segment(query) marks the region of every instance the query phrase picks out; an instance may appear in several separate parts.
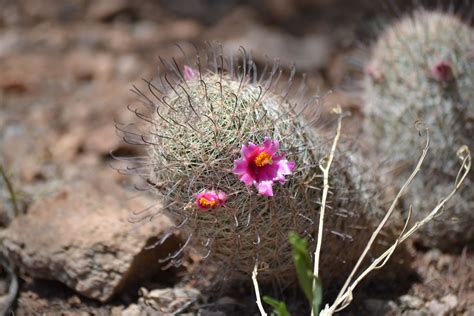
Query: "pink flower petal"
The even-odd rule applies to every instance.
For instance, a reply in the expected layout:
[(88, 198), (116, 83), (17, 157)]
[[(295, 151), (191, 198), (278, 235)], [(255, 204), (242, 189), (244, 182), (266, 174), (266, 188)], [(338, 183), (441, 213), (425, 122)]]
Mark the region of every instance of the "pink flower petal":
[(273, 180), (278, 174), (279, 167), (278, 163), (272, 163), (271, 165), (267, 165), (263, 167), (258, 170), (256, 182), (264, 181)]
[(245, 173), (241, 175), (240, 178), (241, 181), (245, 183), (244, 184), (248, 186), (252, 185), (255, 179), (250, 175), (247, 173)]
[(250, 142), (249, 141), (248, 146), (244, 145), (242, 145), (242, 152), (241, 150), (243, 157), (245, 157), (247, 159), (251, 158), (251, 156), (255, 154), (255, 149), (256, 149), (259, 147), (254, 144)]
[(258, 183), (257, 184), (258, 193), (265, 196), (273, 196), (273, 188), (272, 190), (273, 181), (262, 181)]
[(279, 165), (278, 174), (285, 175), (290, 175), (295, 166), (295, 162), (289, 162), (289, 161), (285, 159), (286, 160), (281, 160), (278, 165)]
[(266, 137), (264, 141), (264, 150), (268, 153), (273, 156), (278, 150), (279, 148), (279, 142), (276, 140), (271, 140), (271, 139)]
[(295, 165), (295, 163), (293, 162), (289, 162), (286, 160), (282, 160), (279, 165), (279, 169), (277, 173), (277, 177), (273, 180), (276, 181), (278, 181), (283, 184), (285, 181), (285, 175), (289, 175), (292, 174), (292, 170), (294, 169)]
[(236, 160), (234, 161), (235, 167), (234, 165), (233, 173), (238, 174), (240, 174), (246, 172), (248, 168), (248, 161), (244, 159), (239, 159), (241, 160)]
[(223, 205), (226, 202), (227, 198), (227, 194), (221, 191), (218, 191), (217, 195), (219, 202), (219, 204)]

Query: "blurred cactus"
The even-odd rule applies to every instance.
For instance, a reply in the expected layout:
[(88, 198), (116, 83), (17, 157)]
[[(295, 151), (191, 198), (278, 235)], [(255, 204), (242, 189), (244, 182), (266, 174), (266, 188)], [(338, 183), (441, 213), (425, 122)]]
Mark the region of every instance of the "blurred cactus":
[[(161, 61), (167, 70), (154, 82), (148, 82), (148, 94), (136, 89), (136, 93), (142, 97), (149, 114), (133, 110), (139, 118), (148, 123), (140, 125), (141, 130), (121, 129), (127, 142), (147, 147), (149, 156), (135, 159), (126, 171), (134, 170), (142, 174), (152, 191), (156, 192), (165, 203), (164, 209), (176, 219), (176, 230), (180, 230), (186, 237), (182, 249), (168, 257), (171, 264), (180, 265), (183, 250), (191, 244), (202, 256), (218, 266), (218, 277), (226, 279), (249, 279), (256, 260), (259, 262), (259, 280), (295, 279), (290, 245), (287, 239), (289, 230), (304, 236), (314, 237), (318, 223), (322, 182), (319, 161), (330, 152), (331, 139), (313, 128), (317, 98), (307, 98), (303, 81), (298, 89), (293, 89), (294, 68), (285, 82), (280, 82), (282, 72), (277, 63), (257, 75), (256, 68), (243, 49), (239, 64), (233, 57), (224, 57), (219, 47), (214, 47), (208, 51), (198, 52), (194, 60), (181, 68), (176, 62)], [(369, 192), (360, 189), (362, 178), (353, 165), (356, 158), (338, 149), (330, 175), (331, 189), (326, 220), (321, 265), (323, 281), (343, 279), (367, 242), (377, 209), (371, 209)], [(243, 174), (236, 174), (245, 159), (238, 160), (252, 145), (274, 146), (279, 151), (255, 156), (255, 164), (260, 167), (279, 161), (287, 170), (272, 180), (272, 192), (244, 184)], [(157, 214), (151, 209), (135, 214), (135, 220), (149, 219)], [(315, 242), (311, 238), (309, 246), (314, 248)]]
[[(443, 13), (420, 10), (409, 16), (404, 18), (385, 30), (373, 48), (371, 60), (366, 69), (365, 94), (367, 120), (365, 124), (365, 131), (376, 156), (387, 155), (395, 165), (398, 173), (387, 182), (393, 183), (394, 178), (403, 181), (413, 166), (412, 160), (424, 141), (415, 130), (414, 125), (416, 121), (421, 120), (430, 129), (431, 145), (428, 158), (420, 175), (414, 182), (404, 209), (408, 209), (408, 203), (413, 203), (415, 220), (426, 215), (444, 194), (450, 189), (459, 163), (454, 153), (463, 143), (474, 149), (474, 131), (473, 127), (474, 109), (474, 61), (471, 54), (474, 37), (473, 29), (453, 15)], [(474, 180), (471, 173), (464, 189), (457, 198), (453, 199), (449, 208), (442, 217), (428, 224), (422, 235), (421, 241), (424, 245), (447, 248), (473, 239), (474, 210)]]

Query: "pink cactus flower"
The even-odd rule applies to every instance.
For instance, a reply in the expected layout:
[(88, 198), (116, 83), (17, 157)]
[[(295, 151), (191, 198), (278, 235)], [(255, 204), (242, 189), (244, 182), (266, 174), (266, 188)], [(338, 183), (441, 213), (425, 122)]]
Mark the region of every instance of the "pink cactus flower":
[(378, 82), (382, 80), (384, 77), (383, 73), (380, 66), (376, 63), (374, 61), (366, 66), (365, 70), (367, 74), (374, 82)]
[(294, 162), (287, 161), (284, 154), (276, 154), (279, 149), (279, 144), (277, 140), (272, 140), (269, 138), (265, 138), (263, 144), (259, 146), (249, 142), (247, 146), (243, 144), (241, 149), (242, 158), (234, 161), (235, 166), (232, 173), (239, 175), (241, 181), (248, 186), (253, 185), (258, 189), (258, 193), (265, 196), (273, 196), (273, 191), (272, 187), (275, 181), (277, 181), (283, 184), (285, 181), (285, 176), (291, 174), (295, 166)]
[(436, 80), (443, 82), (446, 82), (452, 79), (453, 75), (452, 68), (452, 66), (450, 62), (446, 60), (438, 60), (433, 66), (431, 70), (432, 74)]
[(185, 80), (187, 81), (192, 80), (198, 77), (198, 72), (194, 69), (186, 65), (184, 65), (183, 75)]
[(206, 190), (196, 195), (196, 199), (195, 202), (198, 208), (205, 210), (207, 210), (220, 206), (224, 205), (225, 202), (227, 198), (227, 196), (224, 192), (220, 191), (214, 192), (216, 191), (212, 191)]

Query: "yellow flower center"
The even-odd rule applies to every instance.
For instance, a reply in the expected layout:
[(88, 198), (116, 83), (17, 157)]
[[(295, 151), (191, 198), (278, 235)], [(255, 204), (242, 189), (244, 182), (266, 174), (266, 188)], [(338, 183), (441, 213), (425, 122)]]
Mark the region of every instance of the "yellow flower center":
[(215, 200), (209, 200), (204, 197), (201, 197), (199, 200), (200, 205), (206, 208), (213, 208), (217, 203), (217, 201)]
[(265, 152), (261, 152), (259, 155), (258, 154), (254, 160), (256, 166), (258, 167), (262, 167), (267, 165), (271, 165), (273, 163), (272, 158), (272, 157), (269, 153)]

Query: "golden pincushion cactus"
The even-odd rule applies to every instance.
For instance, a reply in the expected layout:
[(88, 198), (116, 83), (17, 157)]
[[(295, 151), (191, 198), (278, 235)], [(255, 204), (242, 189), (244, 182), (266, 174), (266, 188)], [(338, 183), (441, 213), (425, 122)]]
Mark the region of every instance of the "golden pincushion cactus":
[[(278, 82), (282, 74), (277, 64), (257, 77), (255, 65), (244, 56), (240, 65), (213, 49), (203, 58), (199, 53), (193, 63), (181, 67), (164, 61), (167, 69), (155, 83), (148, 82), (149, 94), (135, 91), (143, 97), (149, 111), (148, 115), (135, 111), (148, 125), (139, 132), (125, 131), (125, 139), (132, 143), (145, 145), (149, 155), (134, 168), (142, 173), (150, 187), (164, 202), (164, 210), (172, 215), (176, 222), (176, 227), (185, 237), (182, 249), (168, 257), (171, 264), (179, 264), (184, 248), (191, 246), (211, 263), (217, 265), (219, 277), (227, 279), (248, 279), (257, 260), (259, 264), (259, 280), (291, 279), (295, 276), (288, 236), (289, 230), (310, 238), (310, 246), (314, 249), (315, 243), (311, 236), (315, 236), (319, 215), (322, 181), (319, 163), (330, 151), (330, 139), (321, 131), (314, 129), (313, 117), (306, 115), (317, 107), (316, 98), (304, 98), (304, 84), (298, 89), (291, 88), (294, 72), (285, 83)], [(357, 158), (342, 150), (337, 150), (330, 177), (330, 190), (324, 235), (321, 266), (323, 281), (340, 280), (344, 278), (366, 243), (378, 209), (372, 206), (370, 193), (362, 188), (362, 178), (355, 166)], [(154, 212), (148, 210), (138, 215), (141, 219), (155, 216)]]
[[(454, 181), (459, 162), (453, 154), (460, 146), (465, 144), (474, 149), (474, 61), (473, 57), (474, 32), (472, 28), (453, 15), (445, 13), (420, 10), (402, 19), (386, 29), (372, 49), (372, 54), (365, 80), (366, 121), (364, 130), (371, 144), (374, 155), (389, 157), (391, 167), (397, 170), (397, 174), (392, 173), (387, 182), (401, 184), (413, 167), (413, 159), (424, 141), (418, 134), (414, 127), (416, 121), (422, 121), (429, 129), (431, 140), (431, 147), (420, 176), (416, 178), (406, 199), (405, 209), (413, 203), (415, 221), (422, 218), (437, 204), (439, 197), (446, 195)], [(474, 178), (471, 171), (463, 191), (452, 200), (444, 215), (429, 223), (421, 234), (420, 242), (427, 246), (435, 246), (447, 249), (474, 239)]]

